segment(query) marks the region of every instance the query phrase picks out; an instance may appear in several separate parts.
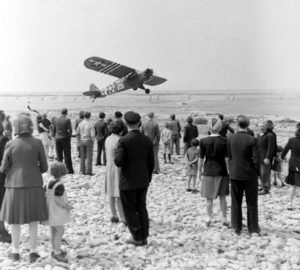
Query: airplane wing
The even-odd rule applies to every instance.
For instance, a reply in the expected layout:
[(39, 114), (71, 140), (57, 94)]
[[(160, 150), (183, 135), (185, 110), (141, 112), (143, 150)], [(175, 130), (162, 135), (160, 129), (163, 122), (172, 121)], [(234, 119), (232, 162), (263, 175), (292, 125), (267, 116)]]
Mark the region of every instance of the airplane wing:
[(148, 80), (143, 83), (150, 86), (153, 86), (161, 84), (165, 82), (166, 81), (168, 80), (164, 78), (163, 78), (153, 75), (148, 79)]
[(84, 64), (86, 68), (90, 69), (109, 75), (114, 76), (118, 78), (121, 78), (130, 73), (136, 70), (134, 69), (117, 63), (98, 57), (90, 57), (84, 61)]

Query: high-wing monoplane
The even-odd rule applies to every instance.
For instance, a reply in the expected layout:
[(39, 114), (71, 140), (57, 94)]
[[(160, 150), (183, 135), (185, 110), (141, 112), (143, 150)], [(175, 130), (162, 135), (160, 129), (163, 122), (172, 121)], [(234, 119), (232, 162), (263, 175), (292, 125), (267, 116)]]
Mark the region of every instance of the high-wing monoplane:
[(85, 67), (101, 73), (113, 76), (119, 79), (103, 89), (99, 89), (96, 85), (92, 84), (90, 86), (90, 90), (83, 93), (83, 95), (92, 97), (93, 101), (97, 98), (101, 98), (114, 93), (120, 92), (131, 89), (137, 90), (139, 88), (145, 91), (146, 95), (150, 93), (150, 90), (143, 85), (154, 86), (164, 83), (167, 79), (154, 75), (152, 68), (141, 72), (129, 67), (98, 57), (90, 57), (84, 61)]

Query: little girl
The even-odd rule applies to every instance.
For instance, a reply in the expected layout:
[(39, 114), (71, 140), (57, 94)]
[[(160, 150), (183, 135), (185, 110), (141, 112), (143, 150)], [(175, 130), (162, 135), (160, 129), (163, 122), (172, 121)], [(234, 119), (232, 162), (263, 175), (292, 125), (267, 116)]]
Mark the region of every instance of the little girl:
[(166, 158), (168, 154), (169, 163), (172, 164), (171, 157), (171, 138), (172, 132), (169, 127), (169, 125), (170, 124), (166, 123), (164, 128), (161, 134), (161, 137), (164, 148), (164, 155), (163, 153), (164, 158), (164, 162), (165, 164), (167, 163), (167, 159)]
[(273, 163), (271, 168), (273, 172), (274, 181), (273, 182), (274, 185), (277, 186), (277, 177), (279, 181), (282, 187), (283, 186), (285, 185), (281, 177), (282, 169), (282, 163), (281, 156), (283, 148), (282, 147), (278, 145), (277, 147), (276, 156), (274, 159)]
[[(192, 147), (189, 148), (186, 153), (187, 171), (188, 178), (187, 187), (186, 191), (195, 193), (197, 192), (196, 187), (196, 181), (198, 169), (198, 163), (200, 154), (199, 152), (198, 145), (199, 147), (199, 142), (197, 139), (193, 139), (191, 142)], [(191, 181), (193, 178), (193, 189), (190, 188)]]
[(71, 220), (70, 215), (70, 210), (74, 208), (67, 202), (67, 197), (63, 183), (61, 182), (61, 178), (67, 174), (67, 170), (65, 166), (62, 162), (56, 162), (50, 166), (50, 173), (54, 178), (54, 180), (51, 180), (46, 187), (46, 194), (49, 216), (49, 224), (51, 228), (51, 241), (53, 250), (51, 254), (52, 257), (61, 262), (66, 262), (68, 261), (66, 257), (67, 253), (60, 250), (63, 233), (64, 235), (64, 229), (63, 225)]

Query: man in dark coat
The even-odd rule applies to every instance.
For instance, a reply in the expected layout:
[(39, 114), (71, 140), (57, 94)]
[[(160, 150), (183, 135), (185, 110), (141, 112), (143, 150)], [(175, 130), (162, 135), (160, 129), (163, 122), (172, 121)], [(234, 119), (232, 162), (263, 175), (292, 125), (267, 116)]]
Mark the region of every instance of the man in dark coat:
[(197, 126), (193, 125), (193, 118), (190, 116), (186, 118), (187, 124), (184, 128), (184, 134), (183, 138), (184, 146), (184, 156), (186, 152), (191, 146), (191, 141), (196, 138), (198, 137), (198, 130)]
[(101, 160), (102, 150), (103, 152), (103, 164), (105, 167), (106, 163), (105, 145), (105, 141), (108, 135), (108, 129), (107, 124), (104, 120), (105, 118), (105, 114), (104, 112), (100, 112), (99, 114), (99, 118), (100, 118), (95, 124), (95, 134), (97, 142), (97, 153), (96, 166), (100, 166), (101, 164)]
[(273, 134), (272, 128), (273, 130), (273, 125), (272, 121), (268, 120), (261, 125), (260, 124), (261, 132), (258, 136), (257, 141), (258, 139), (258, 147), (260, 162), (261, 162), (260, 169), (261, 181), (262, 185), (262, 189), (259, 193), (260, 195), (264, 195), (269, 193), (271, 185), (271, 179), (270, 181), (271, 173), (271, 168), (273, 159), (276, 155), (276, 151), (277, 147), (276, 136), (274, 132)]
[(142, 126), (142, 133), (149, 137), (151, 140), (153, 144), (154, 154), (155, 161), (155, 165), (153, 173), (158, 174), (160, 170), (159, 163), (158, 154), (159, 150), (160, 136), (160, 131), (159, 126), (154, 120), (154, 113), (152, 112), (148, 114), (148, 121), (145, 122)]
[(175, 144), (175, 146), (177, 155), (180, 155), (180, 149), (181, 127), (180, 122), (176, 119), (176, 115), (175, 114), (171, 114), (170, 117), (170, 121), (168, 122), (170, 130), (172, 131), (171, 140), (171, 147), (170, 154), (173, 155), (173, 150)]
[(249, 125), (249, 119), (245, 116), (241, 115), (237, 118), (239, 131), (228, 138), (229, 171), (229, 177), (231, 181), (231, 196), (232, 200), (231, 211), (231, 218), (232, 226), (236, 234), (240, 234), (242, 227), (242, 205), (243, 193), (245, 192), (247, 207), (247, 221), (249, 233), (259, 233), (260, 229), (258, 223), (258, 199), (257, 195), (258, 187), (259, 161), (256, 138), (247, 133), (247, 128)]
[(54, 128), (53, 132), (55, 136), (55, 140), (57, 156), (57, 161), (62, 162), (64, 158), (65, 164), (69, 174), (73, 174), (74, 172), (72, 164), (71, 151), (71, 146), (72, 128), (70, 119), (67, 117), (68, 111), (65, 107), (61, 112), (61, 116), (56, 119), (54, 124)]
[(121, 167), (120, 184), (120, 196), (123, 207), (127, 225), (132, 235), (133, 239), (128, 240), (127, 243), (139, 246), (146, 245), (149, 234), (149, 220), (146, 205), (146, 196), (148, 187), (151, 181), (152, 174), (154, 167), (154, 159), (153, 144), (150, 138), (142, 134), (139, 130), (141, 118), (139, 114), (129, 110), (124, 117), (129, 130), (128, 134), (120, 138), (119, 144), (116, 150), (115, 162), (116, 166)]
[[(1, 165), (3, 157), (5, 147), (6, 143), (10, 140), (5, 136), (3, 135), (4, 127), (3, 128), (3, 123), (5, 116), (4, 112), (2, 111), (0, 111), (0, 165)], [(11, 236), (7, 231), (6, 229), (3, 221), (0, 221), (0, 242), (12, 243), (11, 242)], [(5, 191), (5, 179), (6, 175), (1, 172), (0, 173), (0, 211), (1, 209), (4, 197)]]

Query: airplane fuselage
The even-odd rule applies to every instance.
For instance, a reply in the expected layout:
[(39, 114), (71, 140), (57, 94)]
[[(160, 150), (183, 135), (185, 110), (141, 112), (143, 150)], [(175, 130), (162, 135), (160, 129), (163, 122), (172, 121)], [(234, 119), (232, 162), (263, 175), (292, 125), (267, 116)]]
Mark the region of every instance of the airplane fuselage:
[[(135, 89), (140, 88), (144, 90), (145, 89), (143, 85), (143, 83), (149, 79), (153, 74), (153, 71), (150, 69), (148, 69), (144, 71), (139, 73), (135, 72), (135, 71), (130, 74), (125, 76), (121, 78), (104, 88), (98, 90), (98, 93), (93, 94), (95, 95), (89, 95), (93, 98), (101, 98), (118, 92), (122, 92), (131, 89)], [(87, 93), (89, 92), (84, 92)]]

